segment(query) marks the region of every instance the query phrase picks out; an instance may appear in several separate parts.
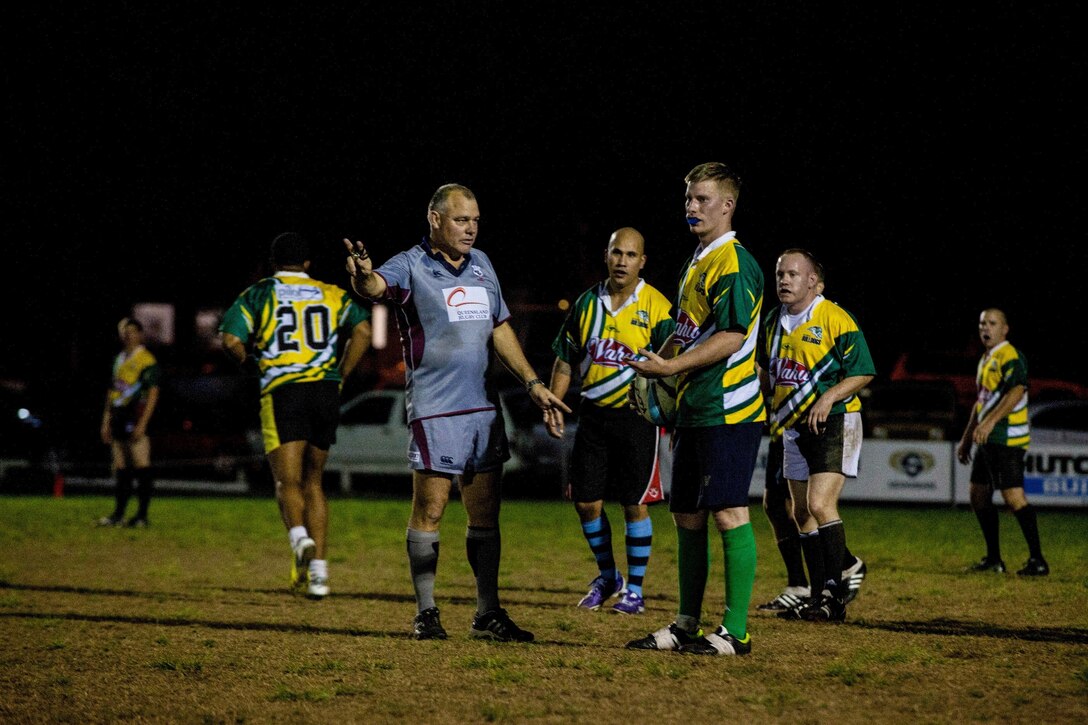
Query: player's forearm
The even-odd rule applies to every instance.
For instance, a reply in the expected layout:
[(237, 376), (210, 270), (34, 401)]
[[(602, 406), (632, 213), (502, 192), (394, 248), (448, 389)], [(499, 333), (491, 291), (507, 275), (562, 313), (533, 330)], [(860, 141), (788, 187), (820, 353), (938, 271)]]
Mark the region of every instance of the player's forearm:
[(243, 363), (248, 353), (243, 342), (236, 336), (232, 334), (223, 332), (221, 338), (223, 348), (227, 355), (233, 359), (237, 365)]
[(137, 424), (140, 428), (146, 429), (155, 410), (160, 396), (160, 388), (157, 386), (150, 389), (148, 394), (141, 414)]
[(504, 322), (493, 330), (492, 337), (495, 351), (503, 365), (524, 384), (538, 378), (537, 374), (525, 356), (524, 352), (514, 332), (509, 323)]
[(985, 417), (981, 423), (989, 425), (993, 428), (998, 423), (1005, 418), (1014, 410), (1026, 391), (1024, 386), (1016, 386), (1011, 389)]
[(978, 425), (977, 415), (973, 407), (963, 434), (961, 437), (961, 442), (971, 442), (974, 432)]
[(559, 358), (556, 358), (552, 370), (549, 388), (557, 398), (563, 399), (569, 390), (572, 377), (572, 370), (570, 365)]
[(369, 298), (377, 298), (382, 296), (386, 290), (387, 286), (383, 278), (372, 271), (368, 273), (359, 272), (351, 278), (352, 289), (359, 295)]
[(852, 376), (845, 378), (838, 383), (827, 390), (823, 395), (828, 397), (832, 403), (838, 402), (849, 398), (864, 388), (873, 380), (875, 376), (869, 375), (864, 375), (860, 376)]
[(742, 348), (744, 340), (744, 334), (731, 331), (720, 331), (712, 335), (700, 345), (688, 349), (669, 360), (669, 375), (674, 375), (709, 366), (727, 358)]
[(341, 376), (346, 379), (358, 365), (369, 346), (371, 338), (371, 326), (367, 320), (356, 325), (348, 342), (341, 365)]

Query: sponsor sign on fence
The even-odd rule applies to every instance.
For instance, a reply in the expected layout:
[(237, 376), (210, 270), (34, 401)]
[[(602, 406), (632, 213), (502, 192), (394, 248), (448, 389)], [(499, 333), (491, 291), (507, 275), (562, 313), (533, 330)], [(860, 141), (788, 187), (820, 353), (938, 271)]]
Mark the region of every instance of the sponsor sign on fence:
[[(958, 443), (903, 440), (866, 440), (863, 445), (858, 477), (845, 483), (840, 499), (849, 501), (900, 502), (969, 504), (970, 465), (960, 464), (954, 455)], [(1031, 503), (1039, 506), (1088, 507), (1088, 447), (1072, 445), (1032, 444), (1026, 458), (1025, 491)], [(763, 437), (750, 491), (751, 498), (759, 500), (763, 496), (768, 446), (768, 439)], [(1001, 501), (1000, 494), (995, 493), (995, 501)]]

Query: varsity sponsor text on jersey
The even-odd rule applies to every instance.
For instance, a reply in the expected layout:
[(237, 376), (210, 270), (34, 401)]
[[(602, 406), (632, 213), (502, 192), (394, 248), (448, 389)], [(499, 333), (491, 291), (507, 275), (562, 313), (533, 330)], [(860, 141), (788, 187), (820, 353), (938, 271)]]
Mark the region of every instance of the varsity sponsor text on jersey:
[(731, 330), (746, 333), (739, 350), (719, 362), (678, 375), (677, 427), (700, 427), (749, 422), (763, 422), (766, 418), (766, 409), (756, 373), (755, 356), (763, 297), (763, 274), (752, 255), (737, 241), (734, 232), (729, 232), (699, 250), (683, 273), (677, 297), (677, 331), (672, 341), (681, 351), (697, 345), (717, 332)]
[(552, 346), (557, 356), (565, 362), (579, 368), (582, 383), (580, 396), (598, 406), (608, 408), (625, 408), (628, 387), (636, 372), (625, 364), (627, 360), (638, 357), (638, 348), (659, 349), (672, 331), (673, 323), (667, 298), (641, 279), (631, 296), (616, 309), (612, 309), (607, 284), (603, 282), (584, 292), (575, 302)]
[[(764, 322), (763, 349), (760, 357), (768, 372), (773, 388), (770, 432), (773, 437), (794, 425), (821, 394), (846, 377), (875, 374), (875, 368), (864, 337), (853, 315), (819, 294), (807, 310), (791, 317), (782, 305), (773, 309)], [(832, 405), (832, 415), (860, 411), (861, 399), (855, 395)]]

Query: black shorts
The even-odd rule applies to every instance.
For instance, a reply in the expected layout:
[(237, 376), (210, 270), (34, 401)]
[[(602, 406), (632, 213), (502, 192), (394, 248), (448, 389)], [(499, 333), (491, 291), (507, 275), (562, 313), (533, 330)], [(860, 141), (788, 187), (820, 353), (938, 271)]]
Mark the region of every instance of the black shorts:
[(741, 423), (699, 428), (678, 428), (674, 434), (674, 454), (670, 508), (673, 513), (693, 513), (703, 510), (716, 511), (726, 508), (748, 507), (749, 503), (749, 491), (758, 455), (763, 423)]
[(340, 404), (339, 385), (338, 381), (319, 381), (307, 383), (291, 383), (283, 385), (261, 397), (261, 412), (262, 434), (266, 453), (274, 450), (284, 443), (302, 440), (322, 450), (328, 450), (336, 440)]
[(609, 499), (626, 506), (649, 503), (655, 498), (647, 492), (655, 485), (659, 429), (628, 408), (608, 409), (585, 403), (580, 409), (580, 415), (571, 458), (570, 477), (572, 499), (577, 502), (591, 502)]
[(144, 403), (137, 401), (126, 406), (110, 408), (109, 425), (112, 438), (116, 441), (124, 442), (130, 439), (137, 422), (144, 411)]
[(1013, 488), (1024, 488), (1025, 448), (1012, 447), (996, 444), (984, 444), (977, 447), (969, 478), (972, 484), (987, 486), (995, 491)]
[(772, 505), (790, 500), (791, 496), (788, 481), (784, 475), (783, 468), (784, 446), (781, 436), (770, 439), (766, 460), (764, 486), (765, 492), (765, 501)]

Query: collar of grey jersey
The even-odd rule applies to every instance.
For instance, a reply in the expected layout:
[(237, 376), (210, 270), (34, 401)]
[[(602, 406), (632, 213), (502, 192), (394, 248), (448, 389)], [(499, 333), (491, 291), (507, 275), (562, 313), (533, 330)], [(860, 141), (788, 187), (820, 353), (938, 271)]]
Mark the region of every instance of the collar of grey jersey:
[(440, 252), (434, 249), (428, 237), (422, 237), (421, 245), (428, 256), (436, 261), (446, 268), (450, 273), (456, 277), (461, 275), (470, 267), (472, 259), (471, 252), (464, 254), (464, 262), (459, 269), (451, 265)]

